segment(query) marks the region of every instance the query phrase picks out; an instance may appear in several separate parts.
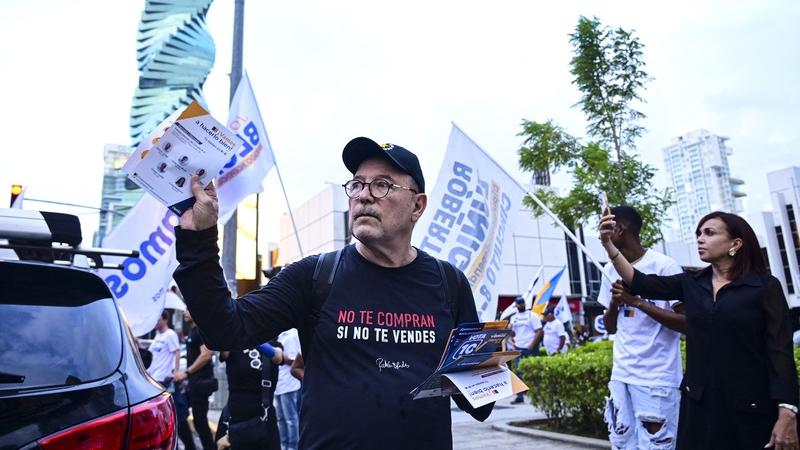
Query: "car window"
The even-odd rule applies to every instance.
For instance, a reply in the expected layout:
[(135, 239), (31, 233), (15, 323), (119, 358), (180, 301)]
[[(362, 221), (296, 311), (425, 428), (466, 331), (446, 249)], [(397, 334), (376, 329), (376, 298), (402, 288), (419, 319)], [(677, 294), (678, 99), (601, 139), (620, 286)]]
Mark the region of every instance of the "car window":
[(67, 385), (81, 383), (106, 377), (118, 368), (122, 355), (122, 341), (120, 319), (114, 302), (107, 291), (103, 291), (96, 283), (97, 276), (82, 271), (18, 264), (0, 264), (0, 324), (0, 390)]

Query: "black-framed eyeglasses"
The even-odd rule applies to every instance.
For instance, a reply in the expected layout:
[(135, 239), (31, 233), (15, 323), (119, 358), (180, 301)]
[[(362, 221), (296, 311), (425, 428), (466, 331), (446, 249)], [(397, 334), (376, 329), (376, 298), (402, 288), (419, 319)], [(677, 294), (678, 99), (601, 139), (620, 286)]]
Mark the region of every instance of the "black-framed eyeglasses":
[(415, 189), (398, 185), (384, 179), (377, 179), (368, 183), (357, 179), (353, 179), (342, 185), (349, 198), (357, 198), (361, 193), (365, 186), (367, 186), (371, 195), (376, 198), (381, 198), (386, 197), (392, 188), (408, 190), (415, 194), (419, 194)]

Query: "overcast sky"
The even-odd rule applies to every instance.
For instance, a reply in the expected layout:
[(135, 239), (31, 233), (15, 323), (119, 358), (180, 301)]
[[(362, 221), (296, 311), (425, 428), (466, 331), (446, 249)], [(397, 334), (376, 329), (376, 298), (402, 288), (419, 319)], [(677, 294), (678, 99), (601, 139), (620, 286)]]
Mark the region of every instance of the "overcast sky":
[[(701, 127), (729, 137), (731, 174), (745, 180), (745, 209), (749, 212), (771, 209), (765, 173), (800, 163), (800, 26), (800, 1), (642, 1), (405, 1), (282, 2), (261, 0), (246, 3), (244, 58), (292, 205), (297, 206), (324, 188), (327, 181), (341, 183), (350, 178), (340, 159), (342, 146), (352, 137), (363, 135), (404, 146), (419, 154), (429, 186), (433, 185), (445, 152), (451, 121), (455, 122), (511, 173), (527, 181), (516, 165), (521, 119), (541, 121), (552, 119), (577, 136), (584, 136), (585, 121), (579, 110), (571, 107), (580, 96), (571, 83), (568, 62), (572, 55), (568, 39), (580, 15), (597, 16), (604, 24), (635, 30), (645, 48), (646, 69), (654, 78), (644, 93), (647, 134), (637, 143), (642, 158), (663, 171), (660, 151), (676, 136)], [(0, 87), (3, 93), (0, 120), (4, 127), (0, 178), (0, 190), (15, 182), (27, 185), (29, 197), (99, 206), (102, 177), (102, 152), (105, 143), (129, 144), (129, 108), (138, 78), (135, 56), (136, 32), (144, 1), (39, 0), (27, 2), (4, 2), (0, 16)], [(208, 24), (217, 46), (216, 61), (204, 89), (213, 116), (225, 123), (227, 116), (233, 9), (233, 0), (216, 0), (208, 11)], [(275, 223), (286, 209), (273, 172), (267, 179), (266, 204), (274, 203), (266, 221)], [(97, 214), (81, 210), (85, 234), (97, 229)], [(26, 208), (65, 210), (30, 202)], [(668, 179), (661, 173), (656, 181), (662, 188)]]

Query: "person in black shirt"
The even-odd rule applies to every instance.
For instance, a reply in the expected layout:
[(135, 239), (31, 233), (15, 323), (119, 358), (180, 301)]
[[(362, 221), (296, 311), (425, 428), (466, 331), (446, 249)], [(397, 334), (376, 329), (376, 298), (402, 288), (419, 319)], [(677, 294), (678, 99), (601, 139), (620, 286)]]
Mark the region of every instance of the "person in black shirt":
[[(452, 449), (450, 398), (443, 397), (412, 400), (410, 392), (436, 369), (451, 329), (458, 324), (479, 321), (471, 289), (463, 273), (457, 272), (457, 285), (450, 289), (436, 259), (410, 244), (413, 227), (428, 206), (424, 180), (417, 156), (398, 145), (380, 145), (366, 138), (355, 138), (346, 145), (341, 158), (354, 177), (344, 185), (350, 204), (350, 228), (358, 243), (344, 248), (333, 282), (312, 328), (306, 327), (314, 307), (312, 280), (319, 255), (310, 256), (286, 267), (265, 286), (236, 300), (231, 299), (219, 263), (217, 240), (218, 205), (213, 184), (206, 187), (194, 176), (191, 189), (197, 202), (183, 214), (176, 230), (177, 260), (181, 263), (174, 275), (210, 348), (226, 350), (249, 348), (293, 327), (299, 329), (301, 341), (310, 343), (311, 352), (304, 351), (305, 369), (300, 418), (300, 449)], [(462, 395), (453, 395), (455, 403), (478, 420), (486, 420), (494, 404), (473, 409)]]
[[(678, 450), (703, 449), (747, 450), (766, 447), (787, 450), (798, 450), (797, 418), (798, 392), (797, 371), (793, 357), (789, 311), (780, 282), (768, 273), (755, 233), (743, 218), (729, 213), (713, 212), (700, 220), (696, 231), (699, 258), (710, 265), (702, 270), (669, 276), (646, 275), (636, 270), (614, 246), (610, 239), (615, 223), (613, 214), (603, 217), (600, 227), (601, 241), (616, 269), (632, 294), (654, 299), (675, 299), (684, 301), (686, 316), (686, 372), (681, 386), (682, 398), (678, 434)], [(612, 289), (615, 299), (626, 302), (634, 298), (623, 295), (625, 286), (618, 281)]]
[(273, 404), (275, 387), (278, 377), (278, 368), (284, 359), (280, 343), (274, 341), (254, 348), (221, 353), (220, 359), (225, 362), (229, 388), (229, 395), (227, 409), (227, 429), (228, 439), (233, 450), (281, 450), (277, 424), (277, 418)]
[(208, 397), (217, 390), (218, 384), (213, 374), (212, 353), (203, 343), (200, 333), (195, 325), (190, 313), (187, 309), (184, 313), (184, 319), (190, 328), (189, 332), (185, 340), (187, 356), (187, 370), (177, 373), (174, 378), (177, 383), (187, 380), (189, 389), (188, 396), (189, 402), (192, 412), (194, 426), (199, 436), (204, 450), (212, 450), (216, 449), (207, 418), (209, 403)]

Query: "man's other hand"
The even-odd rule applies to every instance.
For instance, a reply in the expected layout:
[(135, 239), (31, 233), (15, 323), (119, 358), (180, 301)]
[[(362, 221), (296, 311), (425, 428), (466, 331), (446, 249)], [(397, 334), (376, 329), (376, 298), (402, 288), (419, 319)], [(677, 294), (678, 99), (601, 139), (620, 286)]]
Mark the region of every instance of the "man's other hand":
[(634, 296), (629, 293), (624, 285), (621, 280), (617, 280), (612, 286), (612, 300), (617, 302), (626, 304), (633, 307), (638, 307), (644, 300), (638, 296)]
[(196, 200), (192, 208), (186, 210), (180, 218), (180, 224), (181, 228), (187, 230), (200, 231), (208, 229), (216, 225), (218, 220), (218, 213), (219, 209), (217, 195), (214, 185), (210, 183), (204, 188), (197, 175), (193, 175), (191, 179), (191, 190)]

